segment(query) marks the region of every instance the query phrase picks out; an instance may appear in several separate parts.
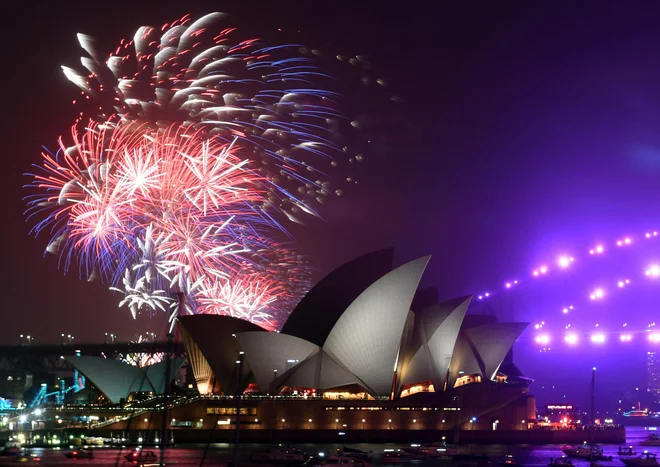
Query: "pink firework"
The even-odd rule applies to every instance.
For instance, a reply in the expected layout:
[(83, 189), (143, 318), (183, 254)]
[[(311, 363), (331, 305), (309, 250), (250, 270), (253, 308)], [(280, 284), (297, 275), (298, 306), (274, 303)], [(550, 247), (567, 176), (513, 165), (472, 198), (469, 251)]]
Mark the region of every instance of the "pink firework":
[[(44, 155), (44, 163), (31, 185), (40, 191), (29, 203), (31, 215), (44, 217), (35, 227), (36, 233), (52, 227), (57, 234), (50, 251), (59, 251), (67, 266), (76, 259), (89, 277), (97, 270), (117, 290), (124, 291), (133, 312), (141, 306), (164, 309), (164, 305), (172, 301), (172, 291), (184, 291), (194, 299), (199, 290), (206, 290), (215, 297), (226, 297), (226, 307), (214, 307), (213, 313), (239, 314), (246, 319), (266, 316), (264, 310), (283, 292), (272, 284), (273, 279), (255, 279), (254, 270), (267, 271), (272, 259), (286, 254), (284, 249), (269, 239), (280, 232), (279, 228), (262, 210), (270, 195), (263, 177), (248, 168), (248, 160), (239, 159), (233, 152), (240, 149), (235, 143), (226, 143), (216, 138), (205, 139), (194, 129), (176, 127), (154, 131), (135, 126), (109, 128), (91, 123), (83, 132), (73, 129), (73, 146), (67, 149), (61, 142), (58, 156)], [(194, 305), (201, 312), (210, 308), (206, 307)]]
[(278, 209), (295, 218), (306, 213), (315, 215), (314, 206), (344, 191), (334, 183), (354, 183), (353, 178), (337, 177), (333, 181), (331, 174), (364, 158), (361, 154), (371, 137), (361, 132), (368, 123), (344, 114), (345, 102), (339, 91), (339, 75), (351, 78), (363, 100), (352, 98), (351, 105), (363, 115), (366, 105), (374, 105), (367, 97), (373, 89), (380, 98), (387, 93), (386, 82), (371, 75), (372, 64), (363, 56), (328, 55), (296, 44), (268, 44), (256, 34), (238, 29), (230, 16), (219, 11), (194, 19), (188, 15), (159, 27), (141, 26), (130, 38), (122, 39), (114, 50), (101, 51), (93, 37), (78, 33), (78, 40), (86, 55), (81, 58), (81, 68), (62, 67), (65, 76), (82, 91), (83, 98), (73, 102), (83, 104), (82, 116), (108, 122), (113, 125), (147, 125), (154, 130), (174, 124), (191, 126), (230, 142), (238, 136), (249, 157), (252, 168), (273, 182), (277, 190), (294, 198), (294, 202), (277, 204)]
[(198, 304), (198, 312), (205, 314), (220, 314), (248, 320), (270, 330), (275, 330), (278, 326), (270, 308), (280, 297), (287, 294), (282, 288), (282, 284), (267, 277), (243, 276), (236, 276), (227, 281), (216, 281), (209, 287), (203, 288), (196, 296)]

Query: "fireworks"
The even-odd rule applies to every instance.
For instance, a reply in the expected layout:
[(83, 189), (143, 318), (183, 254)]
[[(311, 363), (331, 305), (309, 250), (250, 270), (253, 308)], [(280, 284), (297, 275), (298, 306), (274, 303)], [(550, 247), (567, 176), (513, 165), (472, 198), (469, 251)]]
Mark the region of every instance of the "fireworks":
[[(363, 123), (344, 116), (337, 82), (325, 69), (334, 59), (324, 59), (319, 52), (295, 44), (270, 46), (229, 26), (225, 14), (213, 13), (194, 21), (187, 16), (158, 28), (142, 26), (131, 40), (123, 40), (109, 57), (96, 49), (93, 38), (79, 34), (79, 41), (88, 56), (81, 59), (85, 72), (63, 66), (65, 76), (82, 90), (84, 108), (72, 128), (71, 145), (60, 139), (57, 154), (45, 152), (29, 186), (38, 192), (28, 197), (28, 217), (36, 222), (32, 232), (52, 235), (47, 251), (59, 255), (65, 271), (75, 264), (88, 279), (99, 277), (125, 296), (121, 301), (135, 316), (140, 309), (176, 313), (221, 313), (253, 321), (276, 329), (309, 285), (303, 260), (280, 242), (286, 221), (301, 222), (305, 215), (317, 216), (315, 205), (344, 192), (333, 184), (331, 173), (362, 159), (359, 140), (352, 136)], [(364, 72), (370, 65), (363, 57), (334, 57)], [(374, 82), (386, 88), (385, 81), (362, 76), (361, 83)], [(341, 176), (348, 183), (358, 183), (351, 177)]]
[[(61, 141), (58, 155), (44, 154), (45, 163), (34, 176), (33, 186), (41, 193), (30, 198), (28, 214), (39, 218), (34, 230), (55, 232), (48, 251), (59, 252), (66, 268), (76, 261), (88, 277), (96, 273), (112, 284), (112, 289), (126, 294), (120, 304), (129, 306), (134, 316), (140, 308), (168, 311), (176, 304), (171, 292), (181, 292), (187, 296), (188, 312), (201, 311), (228, 314), (256, 321), (267, 321), (271, 316), (266, 309), (277, 297), (288, 295), (272, 283), (272, 274), (257, 280), (265, 256), (287, 258), (286, 249), (272, 240), (279, 228), (260, 208), (267, 200), (270, 186), (268, 181), (248, 168), (246, 162), (233, 155), (239, 145), (199, 137), (198, 131), (177, 126), (155, 132), (132, 126), (112, 128), (91, 124), (81, 132), (74, 126), (72, 134), (74, 146), (66, 148)], [(281, 260), (278, 264), (294, 269), (298, 266), (293, 261)]]
[[(302, 213), (316, 214), (313, 204), (342, 193), (341, 188), (333, 187), (329, 174), (338, 165), (362, 160), (364, 156), (348, 148), (359, 122), (348, 119), (341, 111), (341, 95), (332, 89), (338, 84), (325, 70), (331, 64), (318, 52), (296, 44), (269, 46), (256, 37), (246, 36), (229, 24), (227, 14), (212, 13), (194, 21), (188, 16), (159, 28), (142, 26), (131, 40), (123, 40), (109, 58), (98, 52), (93, 39), (84, 35), (78, 35), (79, 43), (89, 56), (81, 59), (85, 72), (63, 66), (66, 77), (80, 88), (95, 110), (86, 116), (115, 125), (146, 124), (155, 129), (181, 124), (222, 139), (227, 143), (239, 139), (251, 168), (272, 182), (284, 196), (268, 198), (271, 203), (296, 221)], [(338, 56), (338, 60), (346, 62), (361, 72), (371, 65), (362, 57), (349, 58)], [(198, 202), (213, 201), (213, 195), (202, 190)], [(200, 176), (206, 175), (204, 165), (199, 165)], [(384, 81), (372, 80), (382, 86)]]

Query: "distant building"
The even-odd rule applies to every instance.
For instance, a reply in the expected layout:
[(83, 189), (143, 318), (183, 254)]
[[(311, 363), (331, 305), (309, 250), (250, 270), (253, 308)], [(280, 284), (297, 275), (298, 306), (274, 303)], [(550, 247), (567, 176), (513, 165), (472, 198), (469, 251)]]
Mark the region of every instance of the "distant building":
[(648, 352), (647, 357), (647, 370), (648, 390), (651, 394), (655, 403), (660, 403), (660, 352)]

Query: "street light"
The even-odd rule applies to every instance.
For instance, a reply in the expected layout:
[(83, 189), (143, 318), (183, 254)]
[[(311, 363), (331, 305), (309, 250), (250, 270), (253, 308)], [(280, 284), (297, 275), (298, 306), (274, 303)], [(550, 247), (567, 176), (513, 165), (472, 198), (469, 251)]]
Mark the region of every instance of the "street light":
[(364, 424), (366, 420), (364, 419), (362, 419), (362, 429), (364, 429)]
[(311, 428), (312, 419), (310, 419), (312, 418), (308, 419), (309, 426), (308, 427), (310, 430)]
[(282, 429), (284, 429), (285, 420), (283, 417), (281, 420), (282, 425)]
[(388, 429), (392, 429), (391, 428), (392, 419), (388, 419)]
[(339, 422), (339, 419), (336, 419), (335, 422), (335, 429), (337, 429), (337, 426)]
[(414, 427), (415, 430), (416, 428), (417, 419), (413, 419)]

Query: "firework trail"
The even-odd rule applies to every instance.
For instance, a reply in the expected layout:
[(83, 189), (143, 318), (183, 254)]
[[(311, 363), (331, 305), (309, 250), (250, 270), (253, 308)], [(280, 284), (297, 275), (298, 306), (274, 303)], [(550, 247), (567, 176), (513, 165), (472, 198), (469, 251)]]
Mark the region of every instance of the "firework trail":
[[(309, 273), (302, 258), (277, 240), (282, 237), (284, 221), (302, 222), (306, 215), (317, 216), (315, 205), (344, 192), (331, 178), (344, 166), (363, 159), (353, 134), (362, 124), (343, 115), (341, 98), (320, 54), (296, 44), (271, 46), (254, 37), (245, 37), (227, 23), (225, 14), (213, 13), (194, 21), (187, 16), (158, 28), (142, 26), (131, 40), (123, 40), (109, 57), (99, 52), (91, 36), (77, 36), (88, 56), (81, 59), (84, 72), (63, 66), (66, 77), (82, 89), (83, 101), (94, 109), (81, 112), (72, 129), (70, 145), (60, 139), (58, 153), (45, 152), (30, 185), (37, 193), (28, 197), (28, 217), (36, 223), (32, 233), (52, 236), (46, 251), (59, 255), (65, 271), (75, 264), (88, 279), (99, 277), (125, 296), (121, 301), (135, 316), (140, 310), (169, 311), (172, 322), (177, 313), (223, 313), (277, 329), (309, 285)], [(364, 71), (370, 65), (362, 57), (335, 57)], [(183, 294), (184, 311), (174, 297)], [(351, 177), (337, 177), (349, 183), (358, 183)]]
[[(97, 274), (126, 296), (119, 304), (129, 306), (134, 316), (140, 308), (168, 311), (176, 304), (171, 292), (182, 292), (189, 297), (189, 312), (194, 312), (198, 296), (222, 300), (223, 293), (230, 291), (225, 308), (213, 310), (257, 321), (271, 317), (263, 310), (283, 292), (265, 294), (262, 285), (255, 298), (265, 301), (247, 308), (239, 302), (237, 289), (244, 294), (251, 293), (268, 280), (247, 284), (246, 279), (269, 273), (267, 268), (259, 264), (279, 265), (273, 261), (277, 256), (286, 255), (286, 249), (272, 240), (275, 229), (273, 223), (259, 208), (266, 200), (268, 182), (263, 177), (247, 168), (246, 161), (234, 156), (235, 143), (226, 144), (217, 138), (206, 140), (198, 137), (198, 130), (175, 127), (155, 132), (131, 126), (112, 128), (91, 124), (80, 132), (75, 125), (72, 132), (73, 147), (65, 147), (61, 140), (57, 155), (44, 153), (44, 166), (38, 166), (31, 185), (39, 191), (28, 202), (28, 216), (37, 219), (34, 233), (48, 232), (54, 236), (47, 250), (60, 255), (66, 270), (75, 262), (88, 277)], [(279, 289), (269, 282), (266, 291)], [(230, 287), (228, 281), (235, 281), (242, 286)], [(282, 266), (295, 267), (290, 260)], [(232, 311), (233, 302), (241, 311)]]
[[(173, 123), (189, 125), (230, 142), (237, 138), (249, 156), (251, 167), (273, 183), (284, 196), (271, 196), (268, 201), (296, 222), (304, 213), (316, 215), (314, 204), (324, 202), (328, 197), (342, 195), (343, 189), (333, 186), (330, 173), (339, 165), (362, 160), (363, 156), (352, 151), (348, 144), (360, 121), (348, 119), (342, 111), (342, 97), (334, 90), (338, 83), (324, 68), (332, 68), (319, 52), (296, 44), (269, 46), (257, 38), (244, 36), (229, 23), (227, 14), (212, 13), (194, 21), (188, 16), (159, 28), (144, 26), (138, 29), (132, 40), (123, 40), (108, 58), (98, 51), (93, 37), (78, 34), (79, 43), (89, 56), (81, 59), (84, 72), (63, 66), (66, 77), (80, 88), (86, 100), (92, 100), (94, 111), (88, 116), (118, 125), (147, 122), (153, 128), (169, 127)], [(335, 58), (352, 65), (362, 72), (371, 66), (363, 57), (350, 58), (339, 56)], [(373, 81), (385, 85), (382, 79)]]

